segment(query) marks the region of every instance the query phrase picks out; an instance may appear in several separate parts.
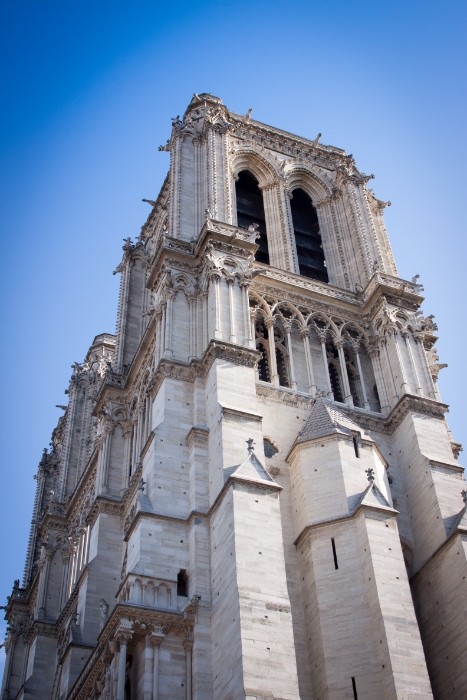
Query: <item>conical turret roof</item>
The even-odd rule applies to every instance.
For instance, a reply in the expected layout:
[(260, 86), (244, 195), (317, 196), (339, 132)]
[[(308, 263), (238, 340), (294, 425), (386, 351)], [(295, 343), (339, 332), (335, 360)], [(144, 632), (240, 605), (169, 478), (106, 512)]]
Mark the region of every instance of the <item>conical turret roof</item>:
[(335, 434), (341, 434), (350, 435), (354, 432), (360, 432), (368, 441), (373, 439), (364, 432), (361, 427), (332, 403), (321, 396), (318, 396), (314, 404), (309, 417), (296, 439), (294, 444), (297, 444)]

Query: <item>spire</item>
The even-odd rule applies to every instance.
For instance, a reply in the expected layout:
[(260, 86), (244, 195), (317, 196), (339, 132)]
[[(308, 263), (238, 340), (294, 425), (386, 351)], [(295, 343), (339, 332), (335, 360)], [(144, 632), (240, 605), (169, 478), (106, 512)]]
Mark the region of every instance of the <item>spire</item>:
[[(297, 444), (335, 434), (341, 434), (350, 435), (357, 432), (364, 434), (362, 428), (333, 404), (321, 396), (317, 396), (309, 417), (303, 428), (300, 432), (295, 442)], [(365, 438), (371, 440), (369, 436), (365, 434)]]

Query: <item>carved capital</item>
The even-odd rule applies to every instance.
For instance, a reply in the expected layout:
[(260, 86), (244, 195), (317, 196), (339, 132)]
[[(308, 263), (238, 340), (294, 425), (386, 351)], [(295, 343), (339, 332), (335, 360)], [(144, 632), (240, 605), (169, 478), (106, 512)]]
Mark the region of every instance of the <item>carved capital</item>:
[(149, 639), (150, 642), (153, 647), (160, 647), (165, 636), (163, 626), (161, 625), (154, 625), (154, 631), (150, 634)]
[(306, 328), (301, 328), (300, 330), (300, 334), (301, 338), (306, 338), (310, 337), (310, 330), (307, 326)]
[(334, 346), (338, 349), (342, 349), (344, 347), (345, 343), (344, 339), (340, 337), (336, 338), (334, 338), (333, 341)]

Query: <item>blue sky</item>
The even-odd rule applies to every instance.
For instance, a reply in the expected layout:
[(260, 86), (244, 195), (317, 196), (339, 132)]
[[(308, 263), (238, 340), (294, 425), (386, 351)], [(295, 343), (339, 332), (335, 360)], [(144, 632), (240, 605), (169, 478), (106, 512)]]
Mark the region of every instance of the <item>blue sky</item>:
[(170, 117), (182, 113), (194, 91), (218, 94), (230, 109), (242, 113), (253, 107), (253, 118), (313, 139), (321, 131), (323, 142), (344, 148), (355, 156), (359, 169), (377, 176), (371, 184), (378, 198), (393, 201), (385, 216), (400, 275), (409, 279), (418, 272), (426, 291), (425, 313), (435, 315), (440, 330), (439, 351), (441, 361), (450, 364), (440, 377), (441, 398), (452, 406), (448, 419), (457, 441), (467, 441), (462, 406), (466, 387), (464, 366), (465, 326), (461, 318), (466, 258), (464, 200), (466, 149), (466, 2), (309, 0), (170, 3), (96, 0), (30, 2), (18, 0), (0, 7), (0, 59), (3, 103), (0, 134), (1, 315), (2, 457), (0, 516), (3, 534), (0, 599), (9, 594), (14, 578), (21, 578), (35, 485), (33, 474), (61, 411), (54, 406), (65, 402), (71, 363), (82, 360), (94, 335), (114, 331), (119, 277), (111, 275), (120, 259), (122, 238), (136, 237), (150, 210), (141, 198), (155, 199), (168, 168), (168, 154), (157, 151), (170, 135)]

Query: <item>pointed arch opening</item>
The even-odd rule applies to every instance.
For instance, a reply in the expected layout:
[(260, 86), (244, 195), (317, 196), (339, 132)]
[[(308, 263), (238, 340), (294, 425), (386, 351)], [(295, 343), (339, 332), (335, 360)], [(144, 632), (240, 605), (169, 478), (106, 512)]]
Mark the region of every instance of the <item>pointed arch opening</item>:
[(313, 205), (311, 198), (302, 188), (293, 190), (291, 202), (290, 202), (296, 246), (300, 272), (301, 275), (327, 283), (329, 282), (316, 209)]
[(258, 261), (269, 265), (269, 255), (263, 199), (262, 193), (255, 177), (249, 171), (245, 170), (240, 172), (235, 184), (237, 215), (237, 222), (238, 226), (248, 229), (252, 224), (257, 224), (257, 230), (260, 236), (257, 242), (259, 247), (254, 258)]

